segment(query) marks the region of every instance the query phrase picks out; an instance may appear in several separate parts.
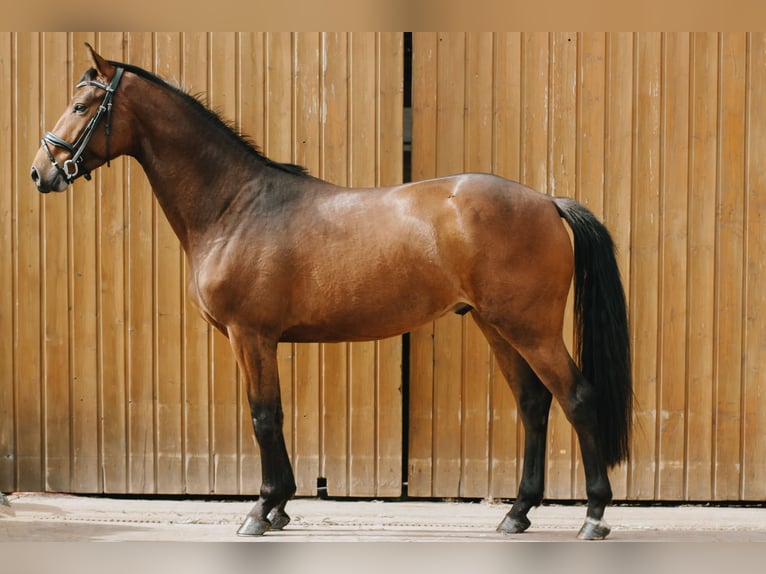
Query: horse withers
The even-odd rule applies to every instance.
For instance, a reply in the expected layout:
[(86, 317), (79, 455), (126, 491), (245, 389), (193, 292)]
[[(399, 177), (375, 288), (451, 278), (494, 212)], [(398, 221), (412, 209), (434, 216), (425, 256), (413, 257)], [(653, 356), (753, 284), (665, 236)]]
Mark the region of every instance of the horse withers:
[[(156, 197), (189, 259), (191, 298), (206, 320), (228, 337), (242, 373), (262, 464), (262, 484), (259, 498), (237, 533), (254, 536), (282, 528), (290, 521), (284, 507), (297, 488), (285, 445), (276, 352), (279, 341), (327, 342), (371, 340), (398, 335), (452, 312), (470, 313), (486, 337), (518, 403), (525, 430), (525, 456), (518, 496), (497, 530), (504, 533), (521, 533), (531, 525), (526, 513), (543, 500), (547, 424), (552, 397), (560, 403), (579, 438), (586, 480), (587, 516), (578, 536), (587, 539), (605, 538), (610, 531), (602, 515), (612, 496), (607, 470), (628, 457), (632, 394), (629, 344), (625, 298), (608, 230), (584, 206), (570, 199), (553, 198), (492, 174), (467, 174), (374, 189), (343, 188), (311, 176), (301, 167), (272, 161), (196, 99), (138, 67), (106, 60), (88, 46), (93, 63), (76, 87), (73, 99), (51, 132), (45, 133), (30, 174), (40, 192), (64, 191), (70, 183), (119, 155), (133, 156), (143, 168)], [(565, 306), (574, 276), (577, 363), (568, 353), (562, 335)], [(573, 231), (574, 250), (565, 227), (562, 218)]]

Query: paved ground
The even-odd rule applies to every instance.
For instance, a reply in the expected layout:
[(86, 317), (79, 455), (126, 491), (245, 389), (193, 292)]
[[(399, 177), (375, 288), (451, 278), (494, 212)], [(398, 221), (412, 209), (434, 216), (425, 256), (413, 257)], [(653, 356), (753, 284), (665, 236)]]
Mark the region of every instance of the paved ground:
[[(310, 499), (296, 499), (287, 505), (293, 522), (282, 532), (270, 532), (256, 539), (239, 537), (234, 533), (253, 503), (244, 502), (118, 499), (51, 494), (21, 493), (7, 496), (14, 516), (0, 514), (0, 541), (96, 541), (303, 542), (307, 541), (402, 542), (566, 542), (573, 541), (585, 515), (584, 506), (545, 505), (530, 512), (532, 527), (525, 534), (510, 536), (496, 534), (494, 529), (510, 506), (494, 503), (342, 501)], [(737, 542), (766, 543), (766, 508), (722, 508), (695, 506), (661, 507), (614, 506), (608, 509), (606, 517), (613, 529), (610, 542)]]
[[(252, 503), (242, 502), (116, 499), (31, 493), (9, 495), (10, 507), (0, 505), (0, 543), (0, 571), (4, 574), (148, 574), (206, 574), (280, 572), (291, 574), (475, 574), (530, 572), (537, 574), (649, 573), (654, 574), (686, 572), (696, 574), (763, 573), (766, 560), (766, 508), (654, 507), (611, 506), (606, 517), (614, 529), (607, 542), (582, 542), (575, 539), (585, 513), (583, 506), (547, 505), (531, 511), (532, 527), (526, 534), (510, 536), (496, 534), (494, 529), (509, 507), (504, 504), (477, 503), (341, 501), (298, 499), (287, 505), (293, 521), (285, 530), (254, 538), (240, 538), (234, 533)], [(120, 542), (116, 544), (86, 544), (101, 541)]]

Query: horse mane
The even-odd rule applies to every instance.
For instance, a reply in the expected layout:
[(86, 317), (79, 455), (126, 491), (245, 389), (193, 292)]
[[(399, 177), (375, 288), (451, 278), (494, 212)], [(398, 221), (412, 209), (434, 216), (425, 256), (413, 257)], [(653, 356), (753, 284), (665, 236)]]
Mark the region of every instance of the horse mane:
[[(109, 61), (113, 65), (119, 67), (175, 93), (193, 110), (209, 122), (225, 131), (236, 144), (243, 148), (255, 159), (269, 166), (290, 174), (306, 177), (311, 176), (305, 167), (296, 164), (276, 162), (264, 155), (249, 136), (239, 131), (231, 121), (225, 119), (217, 112), (208, 107), (204, 101), (202, 95), (194, 95), (174, 86), (161, 78), (137, 66), (113, 61)], [(96, 70), (92, 68), (84, 74), (83, 79), (95, 79)]]

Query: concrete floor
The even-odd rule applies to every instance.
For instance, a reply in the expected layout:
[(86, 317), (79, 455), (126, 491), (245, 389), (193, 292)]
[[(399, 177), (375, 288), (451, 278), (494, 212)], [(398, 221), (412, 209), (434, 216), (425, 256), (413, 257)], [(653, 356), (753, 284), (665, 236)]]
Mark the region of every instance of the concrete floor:
[[(612, 506), (605, 515), (613, 530), (607, 542), (580, 542), (575, 537), (586, 513), (583, 506), (545, 505), (530, 512), (532, 527), (525, 534), (509, 536), (497, 534), (494, 529), (510, 506), (495, 503), (345, 501), (305, 499), (292, 500), (287, 508), (293, 520), (285, 530), (254, 538), (236, 537), (236, 530), (252, 502), (102, 498), (53, 494), (19, 493), (7, 496), (11, 506), (0, 510), (0, 541), (11, 543), (0, 545), (0, 572), (6, 574), (46, 573), (71, 574), (135, 574), (149, 572), (196, 574), (274, 570), (278, 572), (322, 574), (432, 573), (517, 572), (584, 574), (595, 571), (656, 572), (763, 572), (766, 561), (766, 508), (684, 506), (670, 507)], [(124, 543), (103, 545), (76, 544), (103, 541)]]

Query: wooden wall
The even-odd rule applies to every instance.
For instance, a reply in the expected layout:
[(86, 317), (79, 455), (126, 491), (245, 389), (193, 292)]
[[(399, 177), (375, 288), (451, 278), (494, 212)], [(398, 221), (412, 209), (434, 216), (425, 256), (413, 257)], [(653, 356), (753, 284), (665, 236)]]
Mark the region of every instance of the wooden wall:
[[(39, 196), (28, 176), (42, 133), (53, 126), (87, 63), (83, 42), (90, 41), (107, 57), (143, 66), (200, 94), (247, 133), (275, 160), (303, 163), (316, 175), (342, 184), (371, 185), (400, 182), (402, 169), (403, 38), (402, 34), (0, 33), (0, 338), (0, 489), (81, 492), (256, 494), (259, 481), (259, 463), (235, 364), (226, 341), (206, 326), (189, 307), (185, 293), (185, 261), (138, 165), (121, 159), (62, 194)], [(414, 34), (413, 70), (413, 179), (466, 171), (493, 171), (551, 194), (576, 196), (604, 219), (613, 234), (629, 300), (637, 402), (632, 461), (612, 473), (616, 498), (647, 500), (766, 500), (766, 356), (763, 219), (766, 212), (766, 172), (760, 166), (766, 143), (766, 34)], [(402, 457), (406, 455), (408, 494), (420, 497), (514, 497), (520, 475), (523, 434), (511, 396), (471, 318), (452, 316), (412, 332), (409, 357), (403, 357), (400, 339), (353, 345), (282, 345), (279, 350), (288, 443), (302, 495), (315, 493), (317, 477), (325, 477), (331, 496), (398, 496), (402, 487)], [(548, 498), (584, 498), (584, 483), (575, 436), (555, 405), (548, 447)], [(402, 359), (409, 359), (407, 445), (402, 444)]]
[[(134, 63), (207, 98), (208, 103), (250, 136), (275, 160), (302, 163), (318, 176), (343, 184), (377, 185), (401, 182), (403, 41), (400, 34), (52, 34), (0, 33), (0, 322), (0, 488), (8, 490), (48, 490), (85, 492), (258, 494), (260, 471), (247, 407), (228, 342), (199, 318), (186, 299), (186, 264), (178, 242), (157, 205), (139, 165), (124, 159), (98, 170), (92, 182), (79, 181), (64, 194), (39, 195), (28, 173), (41, 136), (64, 110), (76, 82), (89, 63), (83, 43), (88, 40), (107, 58)], [(315, 494), (318, 476), (326, 477), (330, 495), (391, 496), (401, 492), (401, 343), (394, 340), (363, 344), (280, 346), (279, 357), (286, 414), (286, 436), (301, 494)]]
[[(650, 500), (766, 500), (766, 298), (764, 294), (766, 174), (766, 34), (440, 34), (414, 34), (413, 90), (413, 179), (466, 171), (489, 171), (521, 181), (545, 193), (577, 197), (599, 215), (612, 231), (629, 300), (636, 398), (632, 461), (612, 472), (615, 498)], [(508, 392), (472, 320), (453, 316), (413, 333), (409, 493), (424, 496), (507, 496), (515, 491), (520, 477), (523, 434)], [(550, 423), (546, 495), (551, 498), (584, 498), (584, 480), (574, 434), (556, 404)]]

